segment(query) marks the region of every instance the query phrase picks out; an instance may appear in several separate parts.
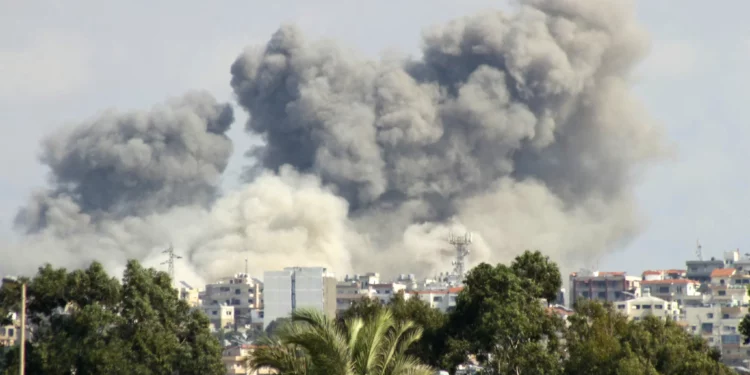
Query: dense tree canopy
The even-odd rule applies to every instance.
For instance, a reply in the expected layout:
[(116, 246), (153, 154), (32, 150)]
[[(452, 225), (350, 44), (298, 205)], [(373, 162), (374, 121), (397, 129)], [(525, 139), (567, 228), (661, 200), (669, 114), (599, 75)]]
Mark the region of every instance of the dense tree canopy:
[[(28, 281), (28, 312), (31, 334), (26, 344), (27, 373), (57, 375), (78, 374), (144, 374), (218, 375), (225, 373), (221, 358), (221, 348), (218, 341), (209, 333), (209, 321), (203, 313), (191, 310), (185, 302), (180, 301), (167, 273), (143, 268), (137, 261), (130, 261), (127, 265), (122, 282), (108, 276), (99, 263), (93, 263), (88, 269), (69, 272), (64, 269), (55, 269), (48, 265), (40, 269), (36, 276)], [(5, 283), (0, 291), (0, 316), (7, 316), (10, 311), (19, 311), (20, 292), (17, 284)], [(18, 348), (13, 348), (7, 353), (5, 373), (14, 374), (18, 372)]]
[(475, 355), (488, 374), (567, 374), (616, 375), (731, 374), (730, 370), (719, 362), (720, 356), (700, 338), (689, 334), (673, 322), (654, 319), (631, 322), (608, 306), (592, 302), (581, 304), (567, 322), (546, 308), (541, 299), (555, 299), (562, 282), (558, 266), (539, 252), (527, 251), (516, 258), (509, 266), (480, 264), (467, 274), (463, 291), (459, 294), (455, 309), (446, 315), (416, 299), (403, 300), (403, 296), (395, 298), (386, 307), (375, 301), (366, 299), (356, 303), (343, 317), (371, 316), (386, 308), (391, 309), (397, 319), (411, 320), (423, 326), (426, 333), (414, 347), (425, 349), (411, 351), (424, 362), (440, 368), (451, 369), (466, 361), (468, 355)]

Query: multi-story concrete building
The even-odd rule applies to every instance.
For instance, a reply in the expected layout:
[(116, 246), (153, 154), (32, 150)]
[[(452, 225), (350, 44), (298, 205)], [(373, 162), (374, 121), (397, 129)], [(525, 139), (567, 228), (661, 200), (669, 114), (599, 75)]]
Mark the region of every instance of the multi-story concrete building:
[(216, 304), (214, 305), (202, 305), (198, 307), (208, 317), (212, 330), (232, 330), (236, 328), (235, 311), (235, 307), (223, 304), (221, 305)]
[(700, 336), (706, 340), (709, 345), (720, 350), (723, 362), (732, 365), (739, 365), (750, 357), (750, 346), (744, 345), (739, 329), (740, 322), (748, 313), (748, 307), (736, 305), (709, 304), (701, 306), (686, 306), (684, 315), (688, 331)]
[(569, 284), (571, 290), (569, 296), (570, 302), (570, 306), (574, 306), (579, 299), (592, 300), (611, 302), (622, 301), (636, 296), (639, 291), (641, 278), (636, 276), (629, 276), (624, 272), (601, 272), (597, 271), (593, 272), (582, 271), (570, 273)]
[(447, 312), (456, 306), (456, 300), (458, 295), (463, 289), (463, 287), (450, 287), (452, 288), (411, 291), (406, 294), (411, 295), (411, 298), (418, 298), (427, 303), (432, 307), (444, 312)]
[(680, 320), (680, 309), (677, 301), (669, 301), (649, 295), (647, 291), (645, 295), (627, 300), (618, 302), (615, 304), (617, 311), (625, 315), (632, 320), (641, 320), (648, 316), (653, 316), (663, 320), (668, 319), (675, 321)]
[(686, 278), (698, 281), (702, 283), (709, 283), (711, 278), (711, 273), (716, 269), (729, 268), (733, 268), (736, 262), (740, 261), (739, 249), (734, 251), (726, 252), (724, 254), (724, 259), (717, 259), (713, 256), (708, 260), (691, 260), (686, 262), (687, 270)]
[(687, 270), (670, 269), (668, 270), (647, 270), (642, 273), (642, 280), (647, 281), (661, 280), (678, 279), (685, 279), (687, 276)]
[(644, 280), (640, 282), (641, 295), (645, 295), (647, 291), (651, 296), (668, 301), (675, 301), (681, 306), (685, 304), (687, 300), (694, 300), (702, 295), (699, 290), (700, 283), (696, 281), (687, 279), (658, 279)]
[(202, 304), (207, 306), (222, 305), (232, 306), (234, 309), (234, 317), (239, 325), (246, 326), (253, 323), (251, 319), (254, 310), (262, 309), (263, 297), (262, 298), (263, 283), (259, 280), (252, 278), (247, 274), (243, 273), (238, 273), (231, 277), (219, 280), (211, 284), (207, 284), (202, 296)]
[(287, 317), (295, 310), (301, 308), (316, 308), (331, 317), (335, 316), (336, 310), (336, 280), (333, 274), (321, 267), (289, 267), (279, 271), (265, 271), (264, 276), (264, 314), (263, 329), (267, 328), (270, 323), (278, 318)]
[(222, 357), (222, 361), (226, 368), (228, 375), (260, 375), (275, 374), (271, 369), (260, 369), (252, 372), (247, 366), (246, 361), (248, 357), (257, 346), (251, 345), (238, 345), (229, 347), (223, 349)]
[(15, 313), (14, 312), (11, 318), (12, 324), (5, 326), (0, 326), (0, 347), (6, 346), (11, 346), (15, 345), (19, 337), (20, 331), (20, 324)]

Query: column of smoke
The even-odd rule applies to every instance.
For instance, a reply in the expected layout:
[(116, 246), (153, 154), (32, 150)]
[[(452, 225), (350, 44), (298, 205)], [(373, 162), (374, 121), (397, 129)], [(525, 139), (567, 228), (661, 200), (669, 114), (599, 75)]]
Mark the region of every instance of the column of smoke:
[(257, 163), (247, 168), (246, 186), (222, 196), (216, 188), (233, 148), (224, 134), (233, 119), (231, 108), (204, 94), (191, 94), (145, 112), (104, 115), (44, 142), (42, 161), (51, 168), (52, 189), (38, 193), (18, 215), (18, 224), (29, 233), (17, 255), (1, 265), (0, 270), (23, 269), (45, 260), (61, 265), (80, 266), (94, 259), (116, 266), (128, 258), (151, 260), (171, 241), (197, 274), (210, 279), (240, 271), (249, 257), (252, 272), (294, 265), (324, 265), (340, 273), (371, 270), (387, 273), (415, 272), (426, 274), (448, 269), (450, 254), (441, 254), (449, 229), (476, 231), (473, 261), (507, 261), (525, 248), (541, 249), (568, 268), (622, 246), (640, 230), (633, 199), (633, 185), (640, 167), (660, 154), (660, 134), (629, 93), (628, 75), (647, 50), (649, 40), (634, 21), (632, 9), (621, 2), (566, 1), (525, 1), (514, 15), (488, 12), (424, 31), (421, 58), (374, 62), (327, 41), (308, 41), (295, 27), (282, 27), (265, 46), (244, 51), (231, 67), (231, 83), (241, 107), (251, 115), (246, 129), (266, 141), (252, 152)]

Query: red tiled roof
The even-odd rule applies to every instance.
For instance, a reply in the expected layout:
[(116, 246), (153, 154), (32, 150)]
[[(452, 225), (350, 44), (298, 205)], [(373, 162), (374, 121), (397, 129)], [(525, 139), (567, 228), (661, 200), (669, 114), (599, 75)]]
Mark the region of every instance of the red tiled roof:
[(726, 277), (731, 276), (737, 271), (733, 268), (726, 268), (720, 269), (722, 268), (718, 269), (714, 269), (711, 273), (710, 277)]
[(565, 309), (560, 308), (556, 307), (549, 307), (548, 306), (547, 311), (551, 313), (556, 313), (560, 315), (562, 315), (569, 316), (574, 314), (574, 312), (565, 310)]
[(598, 276), (625, 276), (626, 273), (624, 272), (600, 272), (599, 271)]
[(661, 275), (662, 273), (662, 271), (648, 270), (647, 270), (642, 273), (643, 276), (650, 275)]
[(664, 280), (647, 280), (641, 281), (641, 285), (664, 284), (701, 284), (697, 281), (696, 281), (688, 279), (666, 279)]

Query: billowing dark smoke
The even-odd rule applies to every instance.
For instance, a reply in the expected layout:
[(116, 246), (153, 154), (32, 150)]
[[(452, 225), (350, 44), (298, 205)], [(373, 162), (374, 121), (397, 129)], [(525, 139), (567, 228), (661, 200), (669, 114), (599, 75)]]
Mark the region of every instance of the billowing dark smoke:
[[(172, 100), (147, 112), (135, 112), (119, 113), (111, 111), (85, 123), (51, 136), (44, 141), (41, 161), (51, 168), (51, 181), (54, 187), (49, 192), (37, 194), (30, 205), (22, 210), (17, 217), (16, 223), (32, 233), (57, 224), (49, 220), (67, 220), (74, 214), (88, 214), (96, 220), (139, 216), (162, 212), (175, 206), (210, 203), (213, 199), (220, 176), (226, 167), (232, 151), (231, 141), (224, 135), (234, 119), (230, 104), (218, 104), (212, 96), (205, 92), (193, 92)], [(55, 211), (72, 211), (56, 218)]]
[(34, 233), (30, 238), (42, 248), (77, 256), (94, 247), (101, 258), (150, 257), (170, 240), (201, 276), (216, 277), (234, 273), (247, 257), (253, 272), (293, 265), (324, 265), (340, 273), (374, 270), (386, 273), (444, 271), (451, 259), (442, 254), (449, 229), (476, 231), (473, 261), (503, 261), (527, 248), (540, 248), (570, 269), (627, 243), (641, 229), (632, 191), (640, 168), (661, 154), (661, 134), (630, 94), (629, 73), (648, 50), (648, 39), (637, 24), (629, 4), (585, 0), (523, 1), (517, 13), (485, 12), (424, 31), (422, 56), (405, 60), (372, 61), (329, 42), (309, 41), (294, 26), (282, 27), (264, 47), (245, 51), (231, 67), (231, 84), (241, 106), (251, 115), (246, 128), (266, 142), (252, 151), (258, 163), (248, 168), (247, 185), (208, 206), (231, 151), (231, 143), (223, 134), (233, 119), (230, 107), (217, 104), (206, 95), (192, 95), (145, 113), (109, 114), (46, 142), (43, 160), (52, 170), (53, 186), (19, 214), (19, 222)]
[[(659, 153), (660, 139), (647, 116), (633, 103), (627, 83), (631, 70), (647, 50), (648, 41), (633, 21), (631, 9), (613, 9), (611, 3), (570, 1), (525, 1), (517, 15), (489, 12), (425, 31), (422, 59), (393, 63), (374, 63), (327, 42), (309, 42), (295, 27), (282, 27), (262, 51), (247, 51), (232, 66), (232, 85), (241, 105), (252, 115), (246, 129), (263, 137), (267, 143), (254, 151), (264, 167), (276, 170), (285, 164), (318, 176), (349, 201), (353, 217), (371, 216), (375, 211), (385, 224), (390, 219), (381, 210), (394, 210), (408, 202), (421, 202), (423, 211), (411, 214), (411, 221), (443, 221), (464, 215), (467, 201), (482, 200), (478, 207), (492, 207), (503, 190), (533, 186), (555, 203), (540, 209), (539, 216), (562, 210), (572, 218), (577, 211), (588, 222), (613, 221), (614, 226), (591, 246), (580, 246), (583, 239), (573, 241), (571, 251), (599, 253), (630, 237), (638, 227), (629, 205), (637, 166)], [(530, 229), (509, 235), (530, 245), (542, 234), (535, 225), (546, 218), (531, 218)], [(484, 212), (489, 229), (515, 219), (508, 211)], [(529, 211), (538, 197), (517, 196), (513, 210)], [(558, 226), (544, 231), (561, 232), (565, 228)]]

